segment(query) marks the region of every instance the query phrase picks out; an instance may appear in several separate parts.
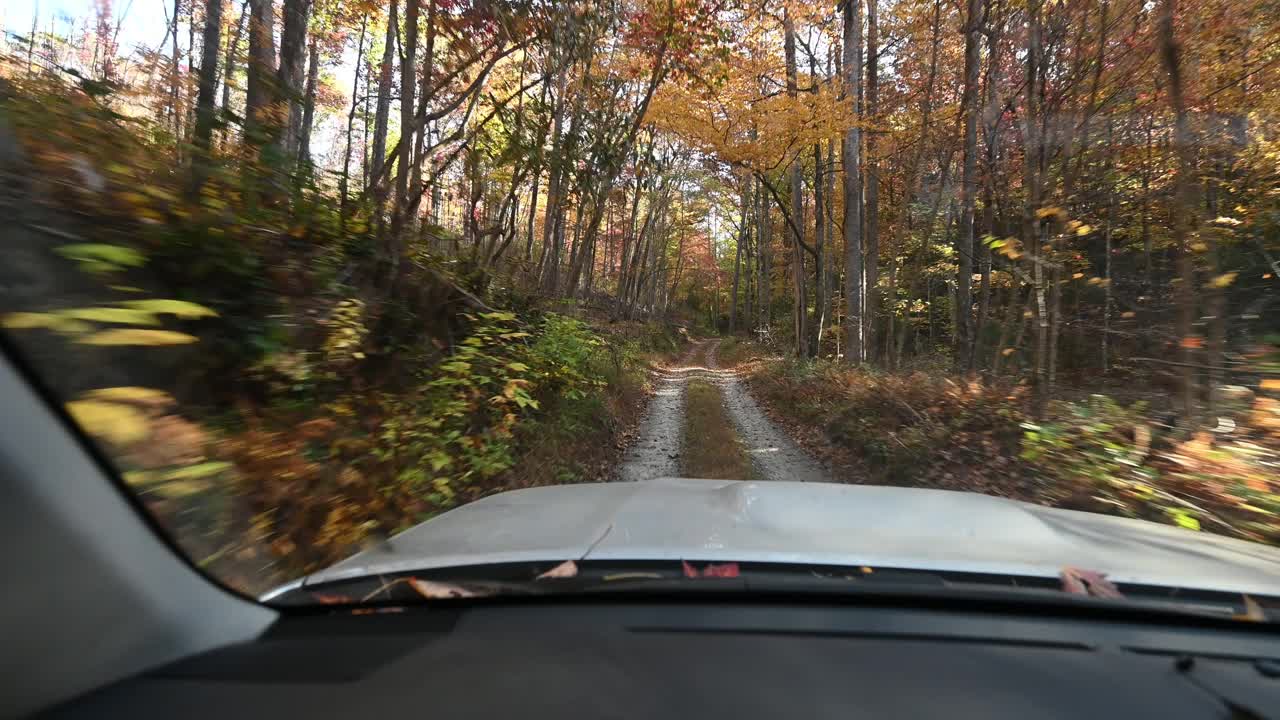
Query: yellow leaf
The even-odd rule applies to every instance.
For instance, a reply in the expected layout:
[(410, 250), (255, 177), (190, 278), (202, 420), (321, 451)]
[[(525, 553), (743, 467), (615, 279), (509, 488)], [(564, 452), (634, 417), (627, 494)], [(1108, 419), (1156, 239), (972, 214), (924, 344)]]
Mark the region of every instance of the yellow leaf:
[(231, 463), (222, 461), (210, 461), (167, 471), (161, 477), (163, 481), (191, 480), (207, 478), (224, 472), (234, 467)]
[(158, 346), (175, 345), (195, 343), (199, 340), (194, 336), (179, 332), (160, 330), (136, 329), (117, 329), (101, 331), (77, 340), (81, 344), (105, 346), (124, 346), (128, 345), (147, 346)]
[(1004, 348), (1001, 352), (1002, 356), (1008, 356), (1012, 354), (1016, 351), (1015, 348)]
[(128, 405), (92, 400), (79, 400), (66, 403), (66, 408), (74, 420), (88, 433), (119, 445), (127, 445), (145, 439), (149, 433), (145, 416), (139, 411)]
[(90, 307), (63, 310), (57, 312), (61, 316), (72, 319), (103, 323), (128, 324), (151, 326), (159, 324), (152, 313), (135, 309), (104, 307)]
[(168, 299), (152, 299), (146, 300), (126, 301), (120, 304), (130, 308), (150, 313), (173, 315), (182, 319), (198, 319), (208, 317), (216, 317), (219, 313), (209, 308), (192, 302)]
[(1280, 390), (1280, 378), (1268, 378), (1261, 380), (1260, 388), (1264, 390)]
[(140, 405), (170, 405), (176, 402), (172, 396), (163, 391), (151, 388), (132, 386), (115, 387), (95, 389), (85, 394), (84, 398), (103, 402), (122, 403)]
[(1072, 279), (1080, 279), (1084, 277), (1084, 273), (1079, 272), (1072, 274)]
[(143, 187), (143, 192), (151, 197), (171, 202), (176, 202), (176, 197), (171, 193), (161, 188), (147, 185)]
[(39, 313), (18, 312), (6, 314), (0, 318), (0, 326), (10, 329), (31, 329), (42, 328), (65, 333), (80, 333), (92, 330), (92, 326), (73, 318), (66, 317), (57, 313)]
[(1088, 225), (1082, 224), (1075, 230), (1077, 236), (1082, 236), (1087, 235), (1092, 232), (1092, 228)]
[(1212, 278), (1208, 284), (1211, 288), (1221, 289), (1225, 288), (1233, 284), (1237, 276), (1237, 272), (1228, 272)]

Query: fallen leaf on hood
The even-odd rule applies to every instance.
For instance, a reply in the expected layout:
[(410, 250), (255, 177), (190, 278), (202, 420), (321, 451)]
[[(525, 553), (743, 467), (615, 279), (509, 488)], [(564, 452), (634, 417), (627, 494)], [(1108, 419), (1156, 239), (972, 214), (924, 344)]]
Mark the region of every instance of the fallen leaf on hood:
[(575, 562), (571, 560), (567, 560), (552, 569), (537, 576), (536, 580), (549, 579), (562, 579), (575, 577), (578, 573), (578, 568)]
[(708, 577), (731, 578), (739, 577), (739, 567), (737, 563), (709, 564), (700, 572), (686, 561), (682, 561), (682, 565), (685, 577), (689, 578)]
[(479, 597), (478, 594), (460, 586), (449, 583), (422, 580), (415, 578), (407, 578), (407, 583), (418, 593), (425, 598), (432, 599), (466, 598)]
[(334, 594), (318, 593), (310, 593), (313, 599), (322, 604), (353, 604), (355, 600), (346, 596)]
[(733, 578), (739, 577), (739, 567), (737, 563), (727, 563), (718, 565), (713, 564), (706, 567), (703, 571), (703, 577), (710, 577)]
[(1117, 599), (1124, 597), (1112, 582), (1107, 579), (1105, 573), (1073, 567), (1064, 567), (1060, 574), (1063, 590), (1068, 593), (1088, 596)]
[(1266, 614), (1258, 603), (1248, 595), (1243, 595), (1244, 612), (1233, 616), (1233, 619), (1260, 622), (1264, 622), (1268, 619)]

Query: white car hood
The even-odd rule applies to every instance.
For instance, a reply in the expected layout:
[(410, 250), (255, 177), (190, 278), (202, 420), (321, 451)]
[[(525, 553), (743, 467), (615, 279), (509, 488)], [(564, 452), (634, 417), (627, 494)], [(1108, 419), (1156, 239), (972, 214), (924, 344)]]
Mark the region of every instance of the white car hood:
[(1044, 507), (975, 493), (891, 487), (812, 483), (663, 479), (644, 482), (555, 486), (504, 492), (452, 510), (305, 579), (308, 584), (362, 575), (492, 563), (576, 560), (680, 560), (797, 563), (884, 567), (1055, 577), (1065, 565), (1106, 572), (1114, 581), (1280, 596), (1280, 549), (1154, 523)]

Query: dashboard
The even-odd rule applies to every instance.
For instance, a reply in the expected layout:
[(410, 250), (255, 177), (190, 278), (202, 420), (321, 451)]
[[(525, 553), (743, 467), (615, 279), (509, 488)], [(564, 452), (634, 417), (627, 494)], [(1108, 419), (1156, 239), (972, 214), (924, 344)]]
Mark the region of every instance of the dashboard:
[(585, 601), (558, 599), (475, 602), (395, 609), (283, 614), (259, 639), (209, 651), (99, 690), (49, 712), (47, 717), (322, 718), (703, 718), (1086, 718), (1280, 718), (1280, 634), (1265, 625), (1240, 622), (1143, 622), (1051, 613), (1023, 614), (857, 604), (760, 601)]

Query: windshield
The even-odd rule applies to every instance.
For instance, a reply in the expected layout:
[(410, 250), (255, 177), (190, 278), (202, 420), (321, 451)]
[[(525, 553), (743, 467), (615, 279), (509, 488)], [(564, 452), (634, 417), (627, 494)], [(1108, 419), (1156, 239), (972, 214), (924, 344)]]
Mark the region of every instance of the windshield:
[[(529, 579), (566, 560), (662, 561), (675, 582), (733, 562), (858, 568), (1054, 577), (1066, 565), (1124, 582), (1262, 593), (1280, 561), (1280, 51), (1280, 16), (1257, 0), (854, 0), (850, 1), (634, 0), (587, 2), (428, 0), (16, 0), (0, 18), (0, 160), (6, 261), (0, 269), (0, 332), (12, 357), (35, 375), (190, 560), (222, 582), (256, 596), (297, 579), (538, 561)], [(627, 570), (593, 565), (604, 580)]]

